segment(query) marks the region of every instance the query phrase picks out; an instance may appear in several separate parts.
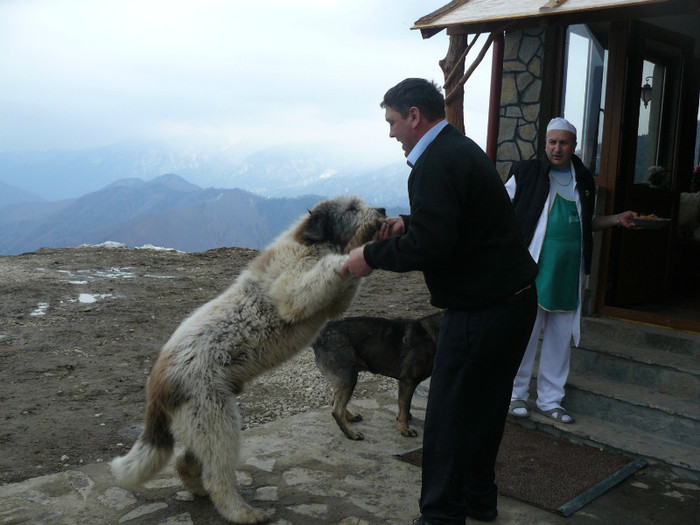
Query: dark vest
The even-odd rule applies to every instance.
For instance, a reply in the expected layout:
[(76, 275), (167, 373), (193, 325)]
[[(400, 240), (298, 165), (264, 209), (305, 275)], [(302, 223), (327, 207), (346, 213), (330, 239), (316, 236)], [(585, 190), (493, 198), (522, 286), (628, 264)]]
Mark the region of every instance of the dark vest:
[[(543, 211), (550, 189), (549, 171), (551, 166), (547, 157), (517, 162), (513, 164), (507, 178), (514, 176), (516, 180), (516, 192), (513, 199), (513, 205), (520, 232), (527, 245), (531, 243), (539, 218)], [(574, 155), (572, 159), (575, 171), (576, 185), (580, 196), (584, 268), (586, 274), (590, 274), (593, 248), (592, 223), (595, 206), (595, 183), (594, 178), (578, 157)]]

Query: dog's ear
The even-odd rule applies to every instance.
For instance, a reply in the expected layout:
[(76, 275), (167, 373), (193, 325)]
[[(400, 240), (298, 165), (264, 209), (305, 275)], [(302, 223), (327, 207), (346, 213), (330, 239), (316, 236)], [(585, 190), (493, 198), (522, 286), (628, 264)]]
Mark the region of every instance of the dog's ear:
[(328, 237), (329, 214), (327, 208), (323, 207), (309, 210), (309, 216), (305, 222), (301, 231), (300, 240), (303, 244), (310, 245), (317, 244), (325, 241)]

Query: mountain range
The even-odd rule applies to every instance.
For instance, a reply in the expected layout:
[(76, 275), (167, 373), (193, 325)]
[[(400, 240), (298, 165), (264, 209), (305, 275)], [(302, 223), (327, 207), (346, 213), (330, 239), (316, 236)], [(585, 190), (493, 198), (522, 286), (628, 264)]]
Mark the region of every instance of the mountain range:
[[(62, 247), (115, 241), (131, 246), (152, 245), (189, 252), (202, 251), (221, 246), (233, 246), (255, 249), (264, 247), (317, 202), (328, 196), (349, 193), (359, 194), (369, 202), (386, 208), (390, 215), (407, 212), (406, 195), (407, 170), (404, 164), (382, 168), (353, 171), (346, 167), (338, 169), (329, 168), (331, 160), (304, 155), (297, 150), (266, 150), (235, 161), (213, 160), (212, 156), (164, 156), (163, 152), (144, 157), (132, 156), (133, 152), (115, 149), (108, 155), (66, 153), (36, 155), (0, 154), (0, 256), (34, 251), (43, 247)], [(148, 180), (135, 176), (110, 181), (95, 190), (70, 198), (81, 184), (89, 188), (120, 174), (145, 174), (169, 167), (178, 167), (178, 174), (167, 173)], [(253, 188), (203, 188), (187, 181), (182, 172), (206, 179)], [(57, 200), (46, 199), (56, 193), (65, 197)]]
[[(310, 194), (331, 196), (346, 193), (357, 193), (373, 204), (389, 207), (394, 206), (407, 207), (406, 182), (409, 170), (397, 152), (397, 162), (388, 165), (350, 155), (323, 144), (274, 146), (258, 149), (246, 144), (210, 145), (146, 143), (131, 144), (123, 143), (104, 147), (75, 151), (0, 151), (0, 181), (48, 201), (78, 198), (84, 194), (97, 191), (118, 180), (135, 178), (149, 180), (164, 174), (175, 174), (202, 187), (237, 188), (266, 197), (297, 197)], [(10, 203), (0, 194), (0, 206)]]

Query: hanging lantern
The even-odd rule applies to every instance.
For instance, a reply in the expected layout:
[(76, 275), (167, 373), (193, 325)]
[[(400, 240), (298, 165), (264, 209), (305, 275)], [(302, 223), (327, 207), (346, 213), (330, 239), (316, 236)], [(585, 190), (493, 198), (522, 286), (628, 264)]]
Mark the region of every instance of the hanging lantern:
[(645, 83), (641, 88), (641, 99), (644, 104), (644, 107), (647, 108), (650, 101), (652, 97), (652, 87), (648, 81), (653, 77), (646, 77)]

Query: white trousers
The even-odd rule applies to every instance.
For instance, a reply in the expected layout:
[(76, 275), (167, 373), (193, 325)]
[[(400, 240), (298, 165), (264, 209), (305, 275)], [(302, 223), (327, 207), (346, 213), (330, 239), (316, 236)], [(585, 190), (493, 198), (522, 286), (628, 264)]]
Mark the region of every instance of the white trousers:
[(538, 312), (528, 345), (514, 382), (511, 400), (528, 400), (530, 382), (541, 333), (543, 333), (537, 378), (537, 406), (540, 410), (545, 411), (561, 407), (561, 402), (564, 396), (564, 389), (569, 372), (571, 348), (572, 328), (576, 312), (549, 312), (538, 306)]

